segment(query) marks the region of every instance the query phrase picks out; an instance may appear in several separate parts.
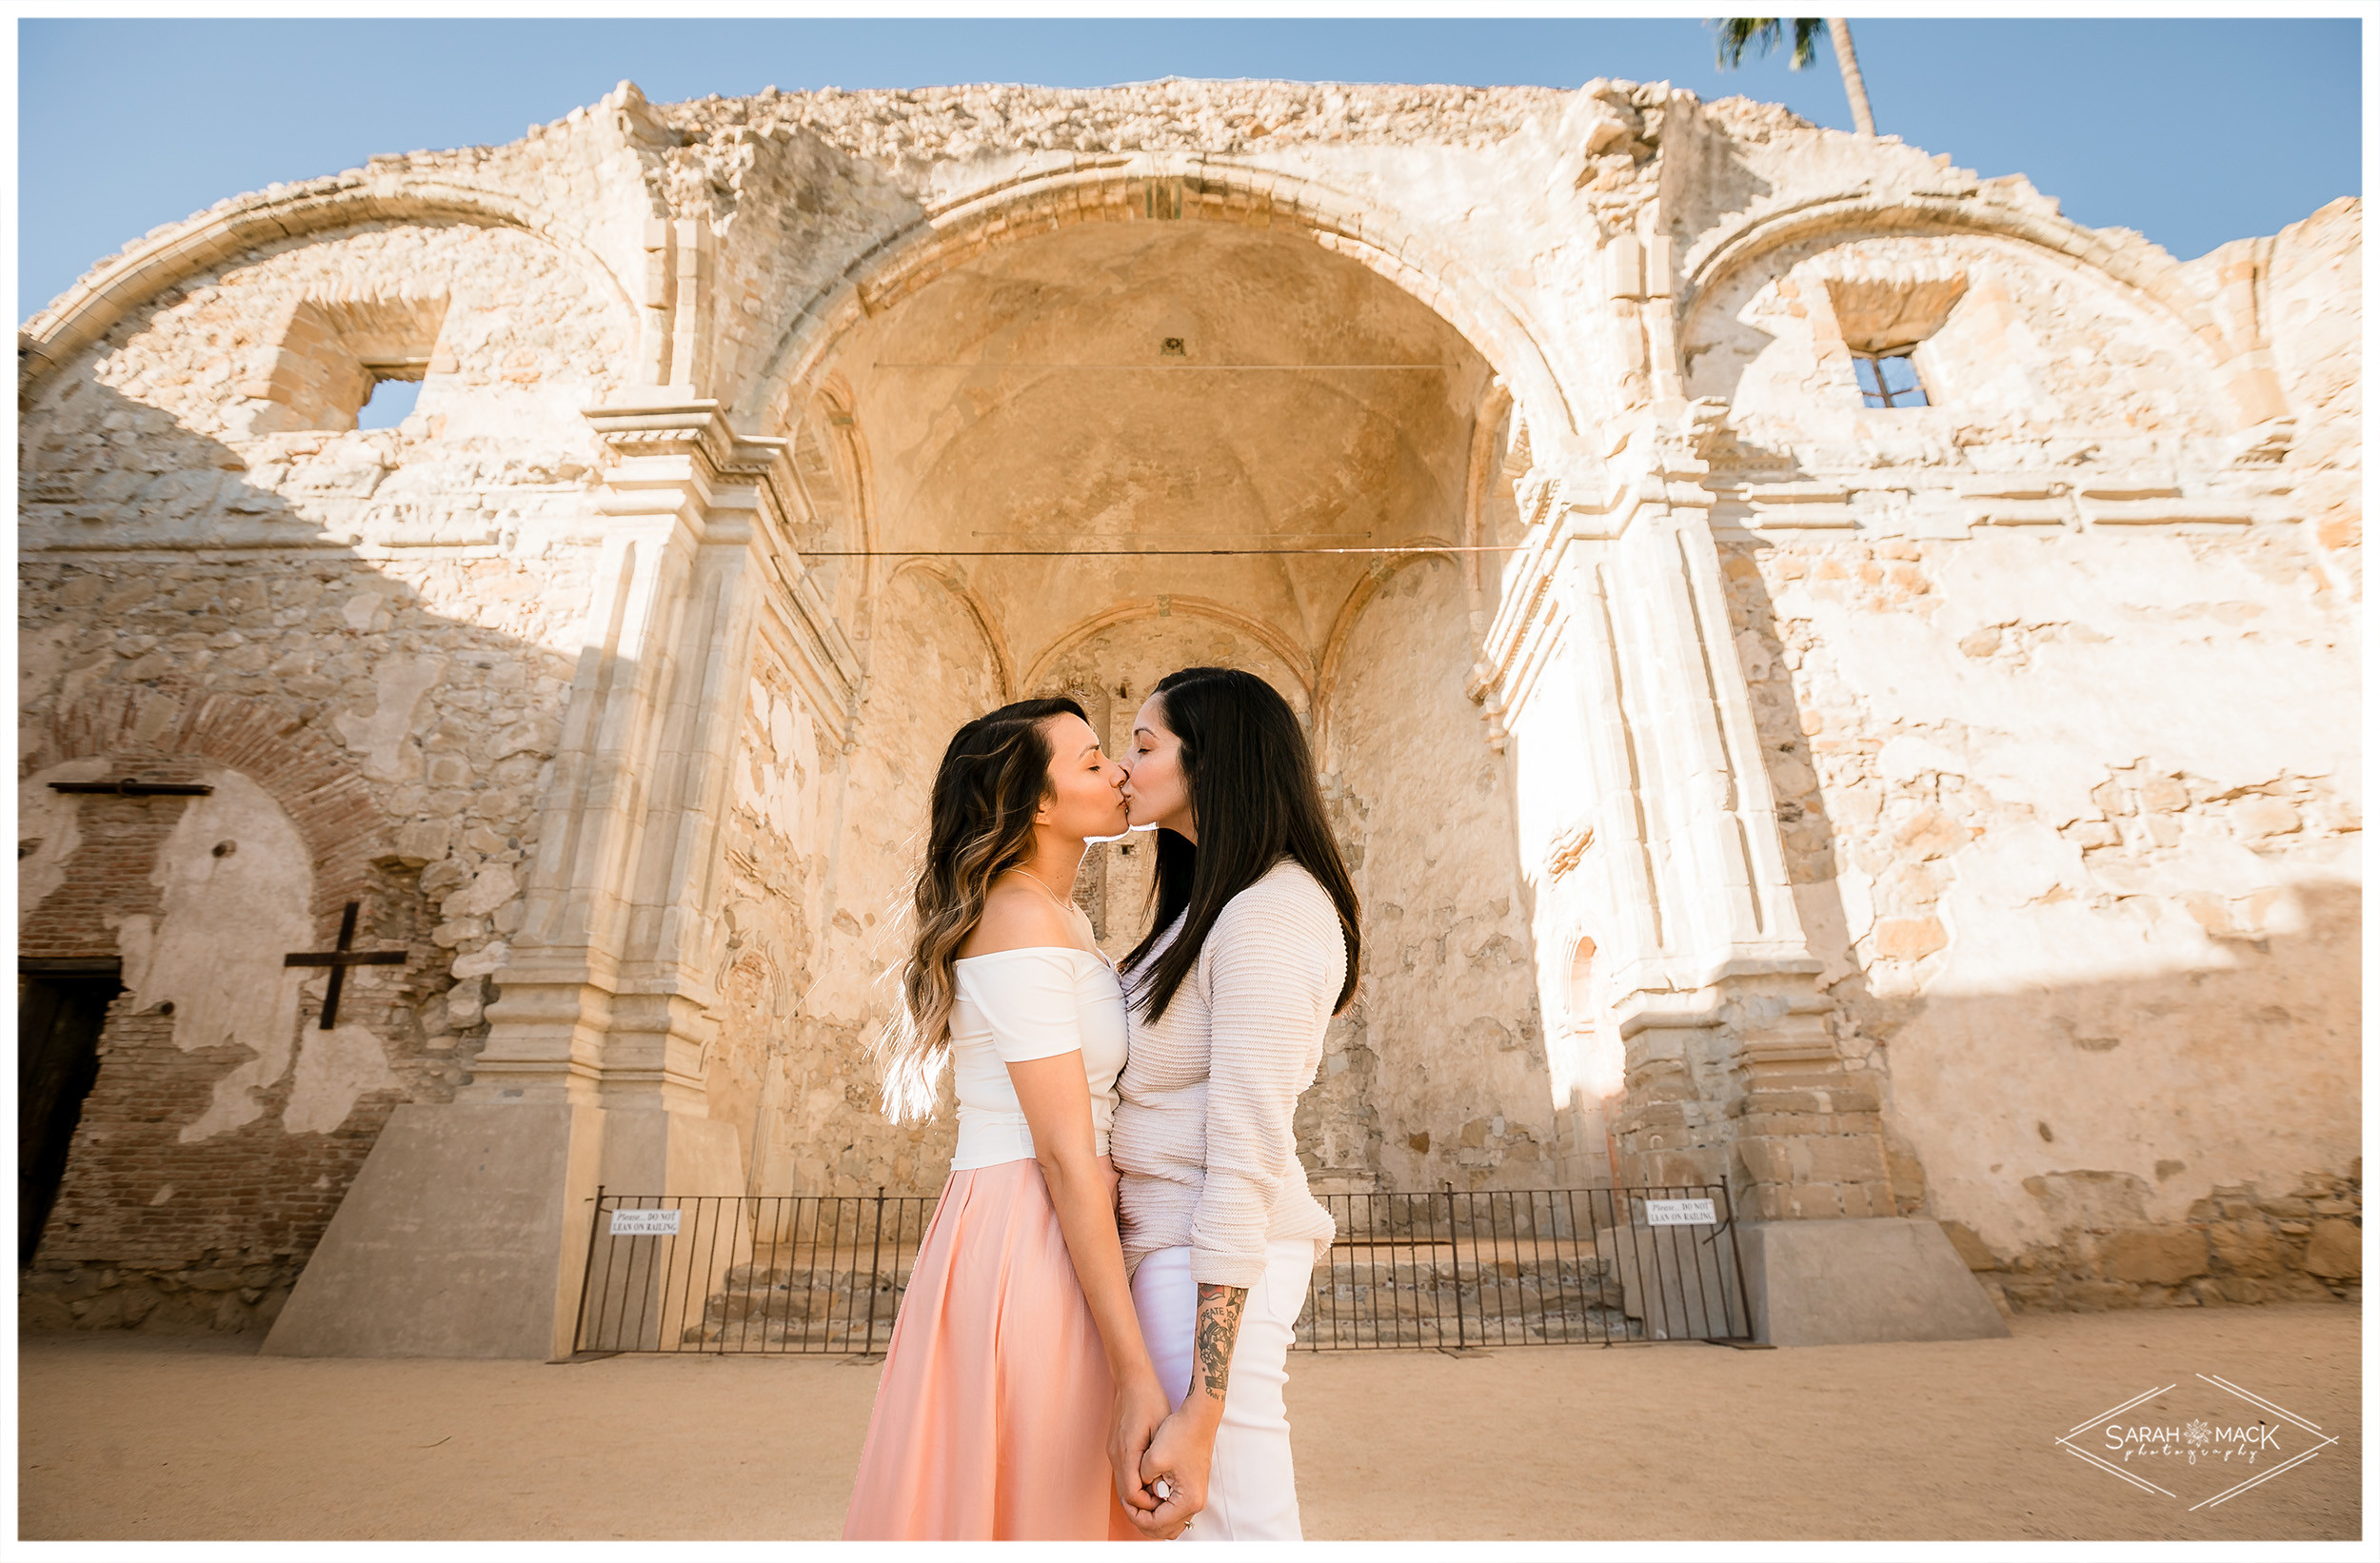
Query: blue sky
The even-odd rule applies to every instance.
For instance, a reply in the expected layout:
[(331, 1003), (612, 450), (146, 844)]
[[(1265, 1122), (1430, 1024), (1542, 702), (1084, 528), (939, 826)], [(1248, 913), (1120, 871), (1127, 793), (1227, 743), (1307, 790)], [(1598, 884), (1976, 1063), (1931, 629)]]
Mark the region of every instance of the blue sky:
[[(922, 86), (982, 80), (1093, 87), (1171, 75), (1572, 86), (1597, 75), (1670, 81), (1710, 98), (1738, 92), (1786, 104), (1815, 123), (1850, 128), (1831, 55), (1796, 73), (1778, 56), (1720, 73), (1705, 26), (1694, 20), (1201, 20), (20, 21), (20, 321), (128, 240), (246, 189), (357, 168), (371, 154), (508, 141), (631, 78), (656, 100), (780, 89)], [(1880, 129), (1989, 175), (2022, 171), (2087, 225), (2133, 227), (2186, 259), (2231, 238), (2270, 232), (2360, 187), (2360, 23), (2353, 20), (2202, 21), (1859, 20), (1853, 25)]]

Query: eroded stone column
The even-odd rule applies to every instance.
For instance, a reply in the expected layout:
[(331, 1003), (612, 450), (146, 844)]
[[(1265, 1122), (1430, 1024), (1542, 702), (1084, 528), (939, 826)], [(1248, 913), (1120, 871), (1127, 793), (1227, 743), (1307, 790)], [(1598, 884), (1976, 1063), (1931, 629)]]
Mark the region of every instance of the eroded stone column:
[(395, 1115), (284, 1313), (268, 1349), (290, 1355), (559, 1355), (571, 1350), (594, 1226), (596, 1190), (642, 1196), (741, 1194), (744, 1170), (734, 1125), (709, 1118), (702, 1071), (705, 1046), (716, 1034), (716, 873), (726, 769), (761, 612), (783, 612), (818, 680), (846, 706), (858, 682), (856, 663), (785, 540), (783, 442), (735, 437), (714, 404), (668, 397), (665, 387), (648, 403), (589, 413), (612, 458), (597, 505), (604, 528), (604, 567), (546, 797), (524, 925), (495, 979), (502, 993), (472, 1080), (448, 1106), (403, 1108)]
[(1847, 1067), (1834, 1036), (1834, 1008), (1799, 927), (1747, 687), (1730, 633), (1708, 520), (1711, 499), (1684, 416), (1665, 425), (1654, 418), (1632, 438), (1640, 464), (1604, 506), (1576, 505), (1568, 526), (1590, 546), (1588, 565), (1563, 573), (1581, 699), (1600, 748), (1596, 780), (1627, 801), (1599, 814), (1618, 836), (1602, 857), (1607, 895), (1647, 897), (1650, 915), (1632, 929), (1640, 941), (1616, 972), (1614, 1012), (1625, 1051), (1625, 1095), (1614, 1120), (1621, 1182), (1644, 1188), (1724, 1183), (1738, 1227), (1750, 1327), (1764, 1340), (1938, 1338), (2006, 1333), (1936, 1224), (1894, 1217), (1875, 1081)]
[(1596, 785), (1607, 795), (1600, 859), (1614, 901), (1641, 910), (1617, 927), (1632, 947), (1614, 951), (1613, 1002), (1626, 1060), (1626, 1096), (1615, 1124), (1623, 1181), (1653, 1186), (1725, 1182), (1745, 1217), (1761, 1219), (1892, 1214), (1875, 1089), (1846, 1073), (1831, 1029), (1832, 1001), (1818, 987), (1795, 908), (1746, 687), (1730, 636), (1707, 518), (1711, 498), (1685, 428), (1651, 418), (1630, 443), (1645, 454), (1602, 508), (1577, 503), (1567, 520), (1577, 554), (1556, 577), (1569, 606), (1573, 657), (1596, 752)]

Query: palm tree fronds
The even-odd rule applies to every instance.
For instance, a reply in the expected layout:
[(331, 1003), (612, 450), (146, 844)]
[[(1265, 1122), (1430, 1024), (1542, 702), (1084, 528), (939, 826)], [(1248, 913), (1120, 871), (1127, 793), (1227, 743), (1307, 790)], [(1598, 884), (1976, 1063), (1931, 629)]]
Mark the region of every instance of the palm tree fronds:
[[(1791, 41), (1790, 68), (1799, 70), (1814, 62), (1820, 35), (1828, 36), (1836, 58), (1858, 134), (1873, 137), (1874, 133), (1872, 112), (1852, 43), (1849, 22), (1845, 19), (1790, 18)], [(1787, 40), (1788, 18), (1726, 18), (1712, 20), (1719, 69), (1739, 69), (1747, 50), (1764, 57)]]
[[(1716, 40), (1717, 65), (1722, 69), (1738, 69), (1747, 50), (1765, 57), (1786, 40), (1787, 18), (1725, 18), (1713, 23)], [(1797, 70), (1808, 67), (1816, 58), (1816, 41), (1828, 25), (1822, 18), (1792, 18), (1790, 68)]]

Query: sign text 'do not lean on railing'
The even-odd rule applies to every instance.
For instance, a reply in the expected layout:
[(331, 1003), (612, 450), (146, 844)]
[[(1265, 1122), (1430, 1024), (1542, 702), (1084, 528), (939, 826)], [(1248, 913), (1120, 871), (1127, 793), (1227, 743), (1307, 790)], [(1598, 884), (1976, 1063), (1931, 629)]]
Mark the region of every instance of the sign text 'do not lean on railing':
[(640, 1209), (636, 1210), (614, 1210), (609, 1213), (608, 1235), (614, 1237), (676, 1237), (680, 1235), (682, 1211)]
[(1718, 1222), (1714, 1201), (1709, 1198), (1649, 1198), (1644, 1201), (1645, 1225), (1654, 1226), (1715, 1225)]

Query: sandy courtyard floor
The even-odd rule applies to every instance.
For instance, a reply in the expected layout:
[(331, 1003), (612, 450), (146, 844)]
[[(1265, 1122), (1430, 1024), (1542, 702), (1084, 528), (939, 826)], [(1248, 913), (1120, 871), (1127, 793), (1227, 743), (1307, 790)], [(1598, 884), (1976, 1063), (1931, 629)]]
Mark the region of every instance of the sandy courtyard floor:
[[(1510, 1349), (1458, 1358), (1435, 1353), (1319, 1355), (1292, 1362), (1290, 1398), (1307, 1533), (1311, 1538), (1819, 1538), (2359, 1539), (2359, 1311), (2333, 1305), (2019, 1316), (2011, 1340), (1742, 1352), (1704, 1345)], [(258, 1358), (250, 1342), (173, 1343), (132, 1336), (33, 1337), (20, 1343), (20, 1527), (25, 1539), (591, 1538), (824, 1538), (838, 1534), (878, 1370), (837, 1360), (623, 1357), (575, 1364)], [(2144, 1492), (2054, 1446), (2068, 1428), (2155, 1386), (2182, 1386), (2124, 1415), (2126, 1423), (2191, 1415), (2207, 1401), (2201, 1374), (2228, 1379), (2317, 1425), (2338, 1444), (2217, 1507), (2188, 1511), (2223, 1484), (2153, 1471), (2174, 1498)]]

